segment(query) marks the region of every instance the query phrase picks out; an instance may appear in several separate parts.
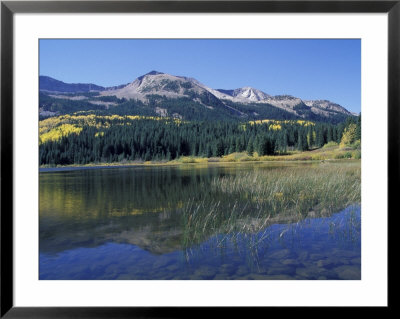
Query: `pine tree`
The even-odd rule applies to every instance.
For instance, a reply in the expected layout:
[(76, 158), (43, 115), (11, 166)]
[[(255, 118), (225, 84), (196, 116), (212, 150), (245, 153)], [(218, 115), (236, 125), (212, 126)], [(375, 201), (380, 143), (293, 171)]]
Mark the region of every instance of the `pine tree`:
[(253, 139), (250, 139), (247, 145), (247, 146), (246, 150), (248, 155), (251, 156), (253, 156), (254, 150), (254, 146)]
[(360, 114), (357, 119), (356, 127), (356, 131), (355, 138), (357, 140), (361, 140), (361, 114)]
[(308, 150), (307, 135), (304, 129), (299, 131), (298, 140), (298, 144), (297, 148), (301, 151), (305, 151)]
[(220, 139), (215, 145), (214, 155), (217, 157), (220, 157), (224, 155), (224, 145), (222, 141)]

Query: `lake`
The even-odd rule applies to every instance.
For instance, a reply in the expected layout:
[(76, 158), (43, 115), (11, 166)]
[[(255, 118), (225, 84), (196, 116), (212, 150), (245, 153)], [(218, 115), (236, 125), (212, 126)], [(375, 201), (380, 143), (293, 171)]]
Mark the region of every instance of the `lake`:
[(361, 280), (361, 217), (360, 194), (360, 161), (336, 162), (317, 163), (211, 163), (207, 165), (191, 164), (176, 166), (141, 166), (68, 170), (48, 169), (39, 173), (40, 218), (39, 223), (39, 280), (75, 279), (80, 280), (149, 280), (153, 279), (212, 280), (240, 279), (295, 280)]

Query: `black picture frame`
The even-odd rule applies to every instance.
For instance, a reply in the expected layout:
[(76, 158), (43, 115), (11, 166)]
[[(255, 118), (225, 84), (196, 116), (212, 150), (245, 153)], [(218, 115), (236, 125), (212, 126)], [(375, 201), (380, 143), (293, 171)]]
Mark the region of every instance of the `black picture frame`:
[[(11, 318), (166, 318), (189, 317), (211, 313), (216, 316), (227, 316), (226, 308), (157, 307), (152, 308), (138, 307), (119, 307), (115, 308), (103, 307), (30, 307), (14, 307), (13, 297), (13, 155), (13, 16), (17, 13), (108, 13), (131, 12), (190, 13), (239, 12), (254, 13), (258, 12), (281, 13), (347, 13), (388, 13), (388, 131), (388, 219), (391, 213), (398, 213), (398, 206), (397, 202), (399, 181), (400, 125), (398, 126), (400, 105), (400, 0), (392, 1), (370, 1), (366, 0), (352, 1), (293, 1), (268, 1), (1, 1), (1, 196), (1, 307), (0, 318)], [(241, 308), (234, 310), (237, 315), (249, 316), (249, 311), (260, 308)], [(292, 307), (286, 309), (298, 315), (305, 311), (306, 307), (300, 308)], [(379, 308), (388, 311), (392, 303), (389, 294), (388, 307)], [(388, 234), (393, 234), (389, 225)]]

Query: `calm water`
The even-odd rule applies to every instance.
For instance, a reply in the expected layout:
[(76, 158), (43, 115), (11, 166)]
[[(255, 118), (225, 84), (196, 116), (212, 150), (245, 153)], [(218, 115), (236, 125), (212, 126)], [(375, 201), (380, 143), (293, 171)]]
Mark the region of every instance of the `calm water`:
[[(272, 218), (267, 220), (261, 216), (247, 199), (249, 194), (227, 194), (213, 187), (213, 180), (226, 176), (235, 176), (244, 172), (277, 169), (277, 164), (228, 164), (224, 166), (138, 167), (91, 169), (87, 170), (49, 171), (40, 173), (40, 226), (39, 279), (273, 279), (361, 279), (361, 214), (359, 205), (344, 206), (323, 217), (314, 213)], [(189, 209), (195, 214), (205, 214), (195, 207), (200, 203), (212, 203), (203, 219), (204, 224), (197, 224), (196, 228), (190, 227), (191, 219), (187, 213)], [(241, 214), (247, 219), (228, 220), (222, 212), (240, 206)], [(221, 216), (217, 224), (206, 223), (210, 211)], [(234, 224), (234, 232), (222, 231), (221, 224)]]

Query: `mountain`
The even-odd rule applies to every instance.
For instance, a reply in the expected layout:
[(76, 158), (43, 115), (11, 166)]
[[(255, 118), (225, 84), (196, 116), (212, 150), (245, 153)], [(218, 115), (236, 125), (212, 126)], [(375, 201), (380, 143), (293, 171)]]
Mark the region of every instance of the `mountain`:
[(271, 96), (259, 90), (249, 87), (242, 87), (244, 88), (240, 88), (232, 90), (225, 90), (221, 89), (213, 90), (213, 92), (218, 98), (223, 99), (231, 100), (237, 102), (241, 102), (245, 103), (252, 102), (260, 102), (270, 97)]
[(71, 84), (60, 81), (47, 76), (39, 76), (39, 90), (42, 91), (54, 92), (73, 93), (83, 92), (98, 91), (102, 91), (107, 88), (93, 84), (85, 84), (79, 83), (75, 84)]
[(207, 94), (208, 96), (210, 92), (202, 85), (194, 79), (178, 76), (171, 75), (155, 71), (153, 71), (139, 77), (131, 83), (121, 88), (111, 89), (101, 92), (101, 95), (106, 96), (115, 96), (119, 98), (134, 99), (143, 101), (147, 101), (149, 95), (158, 95), (170, 98), (177, 98), (186, 96)]
[(273, 96), (252, 87), (246, 87), (228, 90), (211, 88), (190, 77), (172, 75), (156, 71), (152, 71), (139, 77), (132, 82), (114, 87), (104, 87), (93, 84), (69, 84), (44, 76), (40, 76), (40, 109), (41, 115), (46, 116), (68, 113), (78, 110), (103, 110), (109, 113), (168, 116), (191, 120), (212, 120), (235, 119), (249, 120), (260, 119), (301, 119), (337, 123), (343, 121), (353, 114), (340, 105), (326, 100), (306, 100), (288, 95), (281, 95)]
[(305, 104), (310, 107), (315, 111), (313, 112), (318, 112), (318, 110), (321, 112), (330, 112), (328, 111), (334, 112), (343, 113), (348, 115), (353, 114), (340, 105), (329, 101), (327, 100), (316, 100), (312, 101), (304, 101)]

